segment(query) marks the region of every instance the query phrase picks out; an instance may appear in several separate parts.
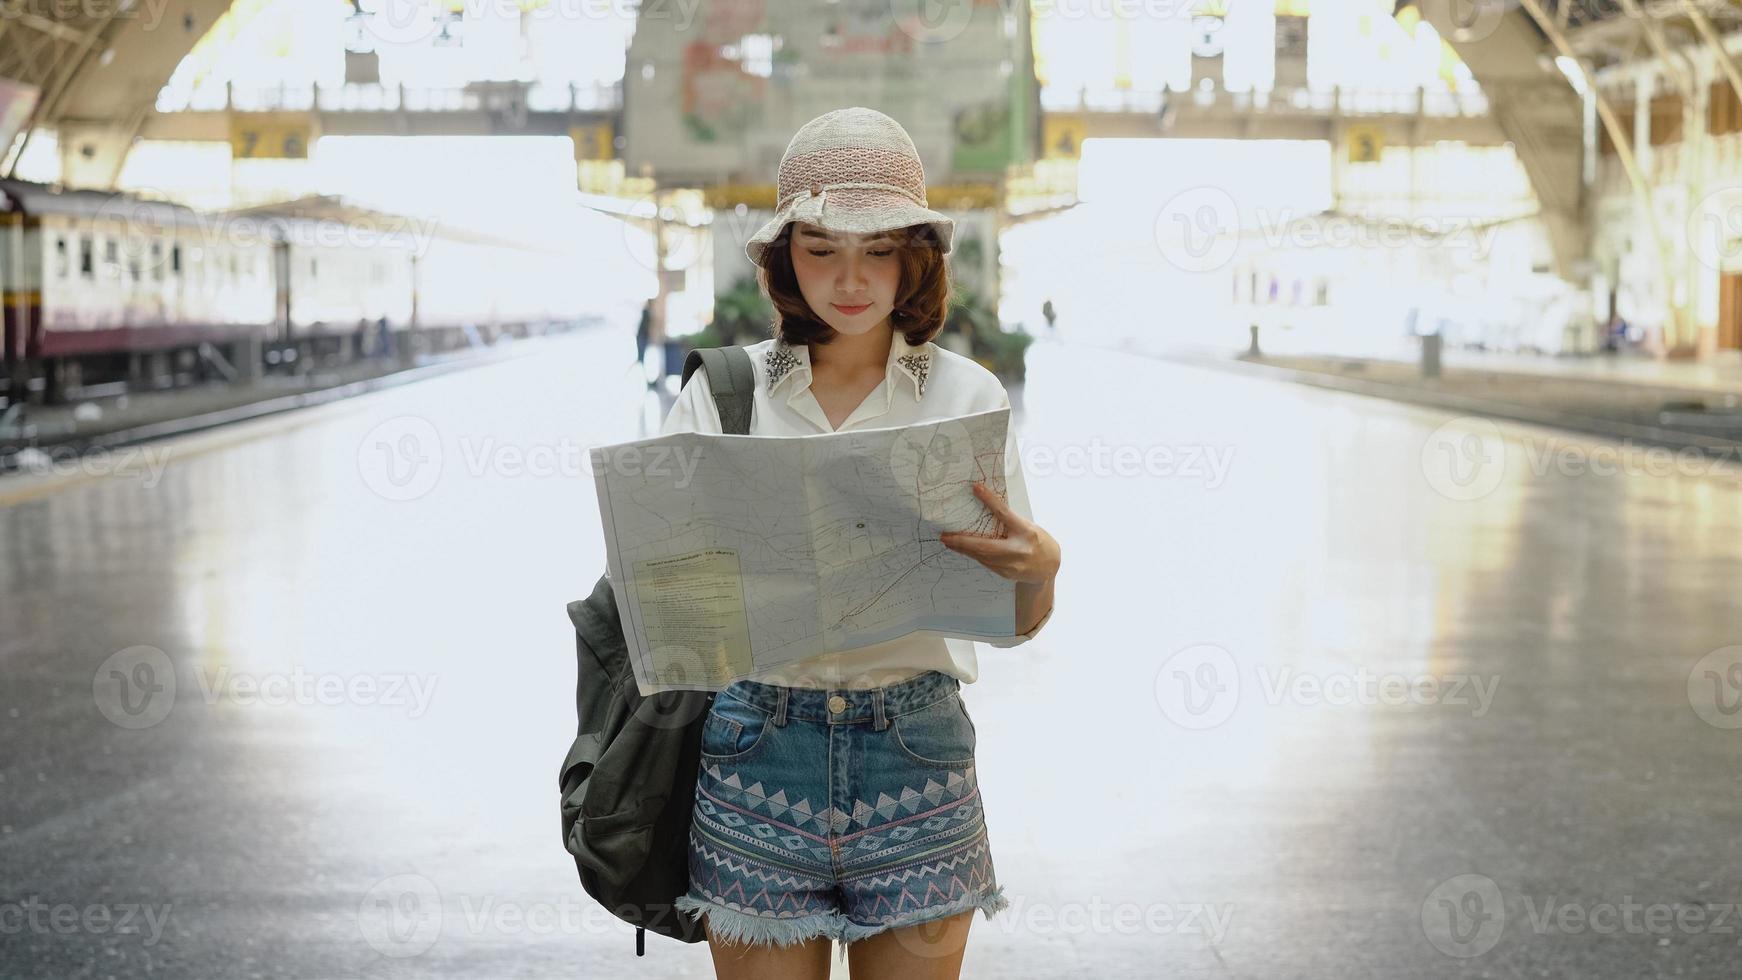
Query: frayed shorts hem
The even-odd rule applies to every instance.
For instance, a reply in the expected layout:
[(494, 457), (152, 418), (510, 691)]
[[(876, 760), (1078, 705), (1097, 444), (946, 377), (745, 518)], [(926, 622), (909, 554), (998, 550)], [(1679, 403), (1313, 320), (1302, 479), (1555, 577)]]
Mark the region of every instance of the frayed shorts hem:
[(1001, 885), (982, 895), (966, 895), (952, 902), (912, 910), (879, 923), (869, 924), (854, 923), (837, 911), (781, 918), (755, 914), (689, 895), (681, 896), (674, 901), (675, 910), (705, 915), (709, 932), (727, 942), (784, 946), (798, 944), (820, 936), (829, 938), (838, 946), (837, 955), (844, 960), (849, 944), (891, 930), (956, 915), (968, 909), (979, 909), (987, 920), (1010, 904)]
[(840, 913), (818, 913), (788, 917), (775, 917), (748, 912), (684, 894), (673, 902), (676, 911), (705, 914), (707, 931), (725, 941), (735, 943), (785, 946), (797, 944), (819, 936), (836, 938), (840, 930)]

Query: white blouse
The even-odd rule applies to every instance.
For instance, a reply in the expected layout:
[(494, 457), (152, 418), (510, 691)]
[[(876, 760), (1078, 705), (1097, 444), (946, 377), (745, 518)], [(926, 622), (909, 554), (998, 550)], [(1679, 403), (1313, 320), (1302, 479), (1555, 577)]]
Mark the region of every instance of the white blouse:
[[(747, 346), (756, 379), (750, 435), (800, 436), (862, 428), (896, 427), (1010, 407), (1009, 397), (998, 377), (975, 361), (928, 342), (915, 348), (900, 331), (894, 331), (885, 377), (836, 430), (811, 391), (809, 345), (792, 345), (773, 338)], [(1051, 618), (1051, 609), (1030, 632), (998, 640), (970, 640), (919, 630), (889, 641), (815, 656), (754, 672), (750, 679), (786, 686), (841, 689), (879, 687), (932, 669), (952, 674), (965, 684), (977, 679), (976, 641), (1004, 649), (1029, 641)], [(703, 370), (685, 385), (662, 427), (661, 435), (677, 432), (722, 433), (721, 421)], [(1006, 497), (1016, 514), (1033, 520), (1013, 424), (1005, 448)]]

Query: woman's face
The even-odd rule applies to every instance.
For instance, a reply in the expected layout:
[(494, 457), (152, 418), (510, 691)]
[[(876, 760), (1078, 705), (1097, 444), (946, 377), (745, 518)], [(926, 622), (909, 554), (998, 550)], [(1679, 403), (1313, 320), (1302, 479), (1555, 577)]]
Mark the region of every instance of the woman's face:
[(829, 231), (805, 222), (794, 222), (789, 249), (800, 292), (814, 313), (824, 322), (842, 334), (862, 334), (885, 322), (891, 314), (900, 284), (900, 265), (896, 241), (886, 234), (863, 235)]

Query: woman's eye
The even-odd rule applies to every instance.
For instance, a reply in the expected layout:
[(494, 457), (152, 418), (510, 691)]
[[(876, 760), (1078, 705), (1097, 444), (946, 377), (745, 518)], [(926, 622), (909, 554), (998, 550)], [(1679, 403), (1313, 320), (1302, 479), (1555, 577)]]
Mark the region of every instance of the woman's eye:
[(894, 254), (894, 249), (886, 249), (871, 252), (870, 254), (879, 258), (886, 257)]
[(827, 250), (820, 251), (816, 250), (808, 250), (810, 255), (820, 258), (832, 254), (832, 252)]

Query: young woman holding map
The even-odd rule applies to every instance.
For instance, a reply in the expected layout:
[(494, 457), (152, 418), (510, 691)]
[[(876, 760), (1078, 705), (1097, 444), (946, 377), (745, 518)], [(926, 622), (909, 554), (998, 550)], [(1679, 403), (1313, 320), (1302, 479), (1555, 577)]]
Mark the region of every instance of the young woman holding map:
[[(690, 889), (677, 906), (703, 915), (717, 973), (721, 978), (825, 978), (830, 940), (840, 941), (855, 979), (957, 978), (975, 908), (988, 918), (1009, 904), (996, 881), (974, 762), (976, 733), (958, 689), (978, 677), (974, 641), (919, 631), (887, 642), (809, 657), (735, 680), (716, 696), (705, 724), (690, 847)], [(923, 167), (902, 125), (878, 111), (855, 106), (821, 115), (797, 131), (779, 167), (777, 214), (745, 245), (776, 311), (775, 337), (748, 347), (756, 371), (752, 435), (804, 435), (906, 425), (1010, 407), (999, 379), (975, 361), (935, 345), (948, 308), (952, 219), (927, 208)], [(1061, 548), (1031, 517), (1012, 425), (1001, 472), (983, 472), (970, 489), (985, 506), (984, 533), (941, 533), (933, 559), (912, 574), (943, 576), (960, 555), (1015, 583), (1015, 636), (977, 641), (1008, 648), (1029, 641), (1050, 618)], [(661, 433), (722, 431), (704, 371), (685, 385)]]

